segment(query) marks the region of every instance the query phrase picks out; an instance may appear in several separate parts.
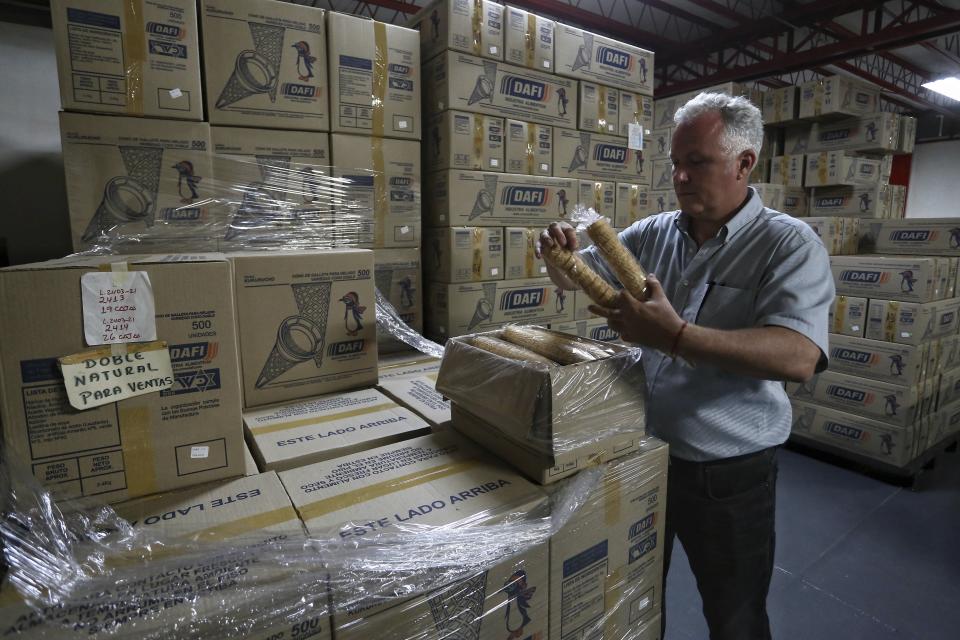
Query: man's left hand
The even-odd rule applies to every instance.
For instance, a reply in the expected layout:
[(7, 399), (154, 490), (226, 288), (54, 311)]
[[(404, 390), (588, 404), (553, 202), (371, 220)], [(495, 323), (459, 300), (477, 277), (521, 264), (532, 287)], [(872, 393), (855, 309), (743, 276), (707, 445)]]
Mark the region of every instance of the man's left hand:
[(607, 308), (594, 305), (589, 306), (590, 311), (607, 319), (609, 327), (620, 334), (621, 339), (626, 342), (638, 344), (669, 353), (674, 341), (684, 322), (676, 312), (664, 293), (661, 284), (652, 273), (647, 278), (647, 299), (640, 302), (626, 291), (620, 291), (614, 308)]

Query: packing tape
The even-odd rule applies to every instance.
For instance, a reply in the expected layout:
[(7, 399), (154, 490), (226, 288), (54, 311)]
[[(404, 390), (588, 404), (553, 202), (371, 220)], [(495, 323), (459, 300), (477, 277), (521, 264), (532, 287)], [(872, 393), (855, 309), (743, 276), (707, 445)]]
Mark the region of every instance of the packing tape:
[(526, 147), (527, 161), (527, 169), (526, 173), (529, 175), (535, 175), (535, 146), (536, 142), (535, 127), (538, 126), (531, 123), (524, 123), (527, 130), (527, 143)]
[(483, 257), (484, 240), (487, 232), (483, 227), (474, 227), (471, 232), (472, 261), (471, 270), (474, 281), (484, 280)]
[(377, 137), (382, 137), (384, 133), (384, 108), (388, 71), (388, 57), (386, 23), (374, 21), (375, 56), (372, 83), (372, 90), (371, 103), (373, 111), (373, 123), (372, 134)]
[(604, 206), (602, 183), (600, 182), (593, 182), (593, 208), (599, 213), (605, 215), (606, 211), (601, 211)]
[(473, 54), (479, 57), (482, 53), (482, 38), (483, 16), (483, 0), (474, 0), (471, 16), (472, 44)]
[(884, 327), (884, 339), (887, 341), (895, 341), (896, 337), (896, 333), (897, 317), (899, 314), (900, 307), (899, 303), (890, 301), (887, 305)]
[(480, 462), (476, 460), (469, 460), (437, 466), (353, 490), (343, 494), (324, 499), (305, 505), (299, 509), (302, 520), (306, 522), (314, 518), (354, 506), (357, 504), (400, 491), (432, 482), (439, 479), (461, 473), (479, 466)]
[(383, 145), (383, 139), (374, 137), (372, 141), (372, 162), (374, 173), (374, 246), (382, 247), (384, 242), (389, 204), (386, 187), (387, 179), (385, 172), (385, 165)]
[(254, 514), (229, 522), (213, 526), (196, 532), (185, 537), (191, 540), (221, 540), (253, 532), (259, 532), (265, 529), (277, 526), (285, 522), (293, 523), (290, 529), (300, 533), (301, 525), (294, 509), (288, 505), (270, 511)]
[[(117, 288), (125, 288), (129, 282), (128, 269), (128, 264), (124, 261), (118, 261), (112, 263), (100, 265), (100, 271), (110, 271), (113, 285)], [(129, 351), (127, 343), (112, 343), (110, 346), (111, 356), (126, 355)]]
[(125, 443), (123, 447), (124, 466), (128, 492), (131, 497), (150, 494), (157, 492), (156, 470), (154, 462), (154, 451), (155, 445), (151, 432), (150, 408), (146, 407), (118, 407), (118, 417), (120, 424), (121, 442)]
[(534, 272), (536, 259), (535, 250), (536, 230), (531, 228), (524, 229), (525, 253), (525, 277), (529, 278), (538, 277), (541, 275)]
[(483, 116), (479, 114), (473, 114), (474, 123), (473, 130), (473, 166), (482, 169), (488, 169), (484, 164), (483, 144), (485, 137), (485, 121)]
[(288, 430), (314, 424), (318, 424), (365, 415), (398, 407), (394, 402), (387, 402), (327, 415), (310, 418), (305, 418), (294, 420), (258, 427), (252, 427), (248, 430), (255, 436), (256, 436)]
[(625, 629), (621, 628), (619, 621), (626, 617), (614, 614), (623, 611), (622, 607), (628, 607), (630, 603), (624, 602), (624, 578), (622, 577), (623, 567), (618, 567), (604, 577), (604, 588), (603, 595), (605, 616), (603, 622), (604, 631), (603, 638), (609, 638), (624, 637)]
[(127, 113), (133, 115), (143, 115), (143, 71), (146, 59), (146, 44), (145, 25), (141, 11), (143, 3), (139, 0), (125, 0), (124, 5), (124, 30), (122, 36), (124, 41), (123, 46), (126, 63), (125, 73), (126, 77)]
[(535, 58), (535, 49), (537, 38), (537, 15), (527, 12), (527, 23), (524, 37), (526, 66), (530, 68), (535, 68), (536, 63)]
[(606, 107), (607, 91), (606, 87), (598, 85), (597, 126), (597, 130), (602, 133), (606, 133)]
[(817, 162), (818, 179), (821, 184), (826, 184), (828, 179), (827, 153), (823, 152), (818, 155)]
[(844, 322), (847, 312), (847, 298), (844, 296), (838, 296), (836, 299), (833, 328), (833, 333), (844, 333)]

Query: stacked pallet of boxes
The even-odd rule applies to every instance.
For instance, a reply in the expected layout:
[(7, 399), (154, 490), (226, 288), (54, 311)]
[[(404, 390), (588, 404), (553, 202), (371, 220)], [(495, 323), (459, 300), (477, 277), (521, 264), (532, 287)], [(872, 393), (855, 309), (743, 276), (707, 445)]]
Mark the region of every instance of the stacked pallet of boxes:
[[(424, 267), (428, 288), (426, 332), (438, 340), (513, 323), (567, 324), (574, 321), (575, 295), (556, 288), (546, 276), (546, 268), (533, 254), (537, 235), (550, 222), (571, 218), (577, 203), (593, 206), (621, 227), (648, 213), (643, 206), (650, 168), (639, 151), (640, 130), (650, 130), (653, 53), (491, 2), (436, 2), (412, 18), (421, 35), (427, 125), (425, 150), (425, 216)], [(629, 147), (627, 133), (634, 127), (637, 150)]]

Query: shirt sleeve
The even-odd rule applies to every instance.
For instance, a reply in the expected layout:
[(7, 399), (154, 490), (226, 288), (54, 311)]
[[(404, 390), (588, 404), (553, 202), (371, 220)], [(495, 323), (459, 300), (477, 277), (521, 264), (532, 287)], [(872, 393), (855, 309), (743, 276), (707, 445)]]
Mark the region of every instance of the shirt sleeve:
[(822, 353), (815, 372), (826, 370), (828, 362), (828, 315), (830, 306), (835, 297), (835, 288), (827, 252), (820, 239), (803, 233), (798, 233), (791, 241), (784, 243), (783, 249), (776, 253), (767, 272), (762, 279), (757, 293), (755, 310), (758, 326), (783, 326), (804, 335), (816, 344)]

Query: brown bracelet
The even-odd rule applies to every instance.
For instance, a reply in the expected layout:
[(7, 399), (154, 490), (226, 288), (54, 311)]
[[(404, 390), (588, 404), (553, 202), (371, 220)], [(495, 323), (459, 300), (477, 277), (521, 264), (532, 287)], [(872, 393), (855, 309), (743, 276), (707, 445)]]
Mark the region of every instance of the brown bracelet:
[(678, 331), (675, 337), (669, 354), (671, 359), (675, 359), (677, 356), (677, 351), (679, 346), (679, 342), (682, 335), (685, 329), (688, 325), (688, 321), (684, 321), (681, 327)]

